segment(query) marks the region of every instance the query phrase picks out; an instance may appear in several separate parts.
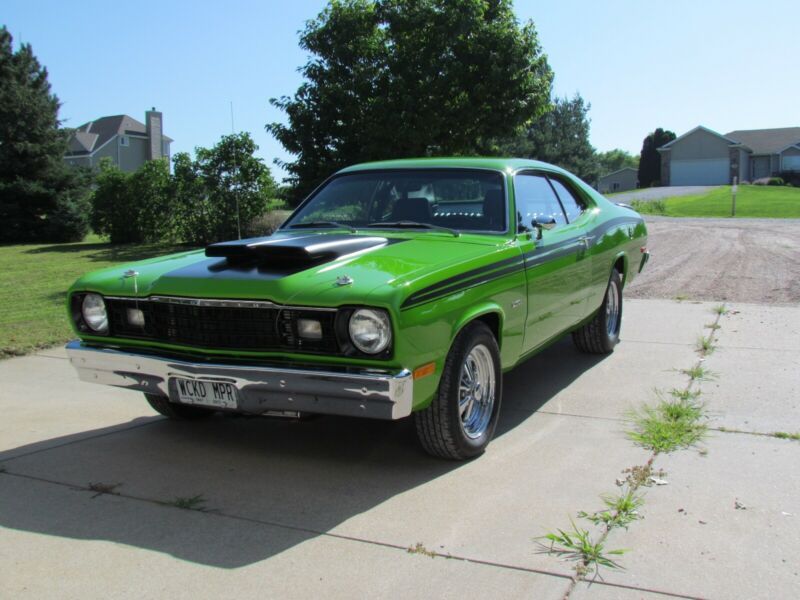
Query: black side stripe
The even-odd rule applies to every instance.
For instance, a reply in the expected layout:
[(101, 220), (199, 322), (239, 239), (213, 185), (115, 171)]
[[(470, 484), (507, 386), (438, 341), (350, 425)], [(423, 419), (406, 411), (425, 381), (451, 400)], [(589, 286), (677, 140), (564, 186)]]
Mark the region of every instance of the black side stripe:
[(413, 294), (404, 302), (403, 307), (410, 303), (412, 303), (420, 296), (424, 296), (428, 295), (432, 292), (445, 288), (449, 288), (454, 285), (502, 267), (516, 263), (522, 263), (522, 258), (519, 254), (509, 258), (450, 277), (420, 290)]
[[(548, 261), (573, 254), (585, 248), (575, 237), (551, 245), (539, 246), (529, 252), (471, 270), (465, 273), (448, 278), (414, 293), (403, 302), (400, 309), (406, 309), (450, 295), (454, 293), (484, 284), (513, 273), (538, 266)], [(627, 223), (637, 225), (645, 221), (631, 217), (620, 217), (604, 222), (586, 234), (595, 241), (614, 227)]]
[(575, 244), (574, 239), (572, 244), (568, 246), (566, 245), (551, 249), (545, 249), (545, 251), (538, 253), (527, 253), (525, 262), (526, 268), (532, 268), (540, 265), (552, 260), (573, 254), (585, 249), (583, 244)]
[(523, 272), (525, 268), (521, 260), (518, 264), (495, 271), (464, 283), (459, 283), (449, 287), (423, 295), (415, 294), (416, 298), (409, 297), (400, 308), (406, 309), (446, 297), (454, 293), (466, 290), (495, 280), (517, 272)]

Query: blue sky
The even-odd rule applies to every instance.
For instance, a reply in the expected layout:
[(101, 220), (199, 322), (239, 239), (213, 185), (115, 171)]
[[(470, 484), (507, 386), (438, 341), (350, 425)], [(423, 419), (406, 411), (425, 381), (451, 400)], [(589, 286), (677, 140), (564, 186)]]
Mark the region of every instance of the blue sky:
[[(164, 112), (165, 132), (175, 139), (172, 152), (190, 151), (197, 146), (209, 146), (231, 130), (230, 105), (233, 101), (236, 129), (250, 131), (260, 147), (259, 153), (279, 177), (283, 174), (272, 165), (272, 158), (290, 158), (263, 127), (283, 116), (268, 104), (269, 97), (292, 94), (302, 80), (297, 70), (307, 58), (297, 45), (297, 31), (326, 4), (321, 0), (196, 2), (169, 1), (125, 3), (4, 0), (1, 18), (17, 42), (26, 41), (49, 70), (52, 87), (62, 101), (61, 119), (71, 127), (100, 116), (125, 113), (141, 120), (151, 105)], [(619, 147), (637, 154), (643, 137), (658, 125), (682, 133), (701, 123), (722, 133), (736, 129), (800, 126), (800, 64), (796, 28), (800, 18), (800, 1), (670, 0), (665, 2), (566, 0), (517, 1), (515, 7), (520, 20), (533, 19), (556, 77), (553, 91), (560, 96), (579, 93), (591, 104), (592, 142), (600, 151)]]

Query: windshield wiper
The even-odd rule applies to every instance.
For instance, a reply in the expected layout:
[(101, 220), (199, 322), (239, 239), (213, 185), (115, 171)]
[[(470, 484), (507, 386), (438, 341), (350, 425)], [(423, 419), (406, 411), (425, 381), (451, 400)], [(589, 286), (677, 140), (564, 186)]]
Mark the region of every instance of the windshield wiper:
[(459, 237), (461, 235), (459, 231), (449, 228), (432, 224), (406, 220), (399, 221), (387, 221), (373, 222), (366, 225), (363, 227), (374, 228), (420, 228), (441, 231), (449, 233), (455, 237)]
[(322, 227), (341, 228), (346, 229), (353, 233), (357, 232), (356, 228), (352, 226), (334, 221), (310, 221), (312, 222), (307, 222), (289, 225), (290, 228), (313, 228)]

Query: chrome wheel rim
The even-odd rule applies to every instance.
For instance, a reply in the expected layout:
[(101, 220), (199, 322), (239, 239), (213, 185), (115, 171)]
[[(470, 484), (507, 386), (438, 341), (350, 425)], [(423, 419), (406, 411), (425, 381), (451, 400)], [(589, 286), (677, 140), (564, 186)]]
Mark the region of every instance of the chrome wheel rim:
[(464, 433), (470, 439), (478, 438), (485, 433), (491, 420), (495, 399), (495, 370), (493, 358), (488, 348), (481, 344), (477, 344), (469, 353), (462, 364), (459, 385), (458, 407), (461, 426)]
[(620, 317), (620, 298), (618, 285), (616, 281), (612, 280), (609, 284), (606, 296), (606, 319), (607, 333), (610, 338), (618, 334)]

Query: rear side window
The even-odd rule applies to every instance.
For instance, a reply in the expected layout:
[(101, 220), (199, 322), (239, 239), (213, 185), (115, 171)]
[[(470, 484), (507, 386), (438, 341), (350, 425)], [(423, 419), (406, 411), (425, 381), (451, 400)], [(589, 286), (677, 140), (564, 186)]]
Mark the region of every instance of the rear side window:
[(581, 215), (585, 208), (579, 200), (574, 192), (563, 183), (555, 178), (550, 178), (551, 183), (556, 192), (566, 214), (569, 222), (573, 222)]
[(559, 226), (567, 222), (556, 194), (545, 176), (533, 174), (517, 174), (514, 181), (516, 205), (519, 223), (529, 229), (533, 219), (544, 216), (551, 216)]

